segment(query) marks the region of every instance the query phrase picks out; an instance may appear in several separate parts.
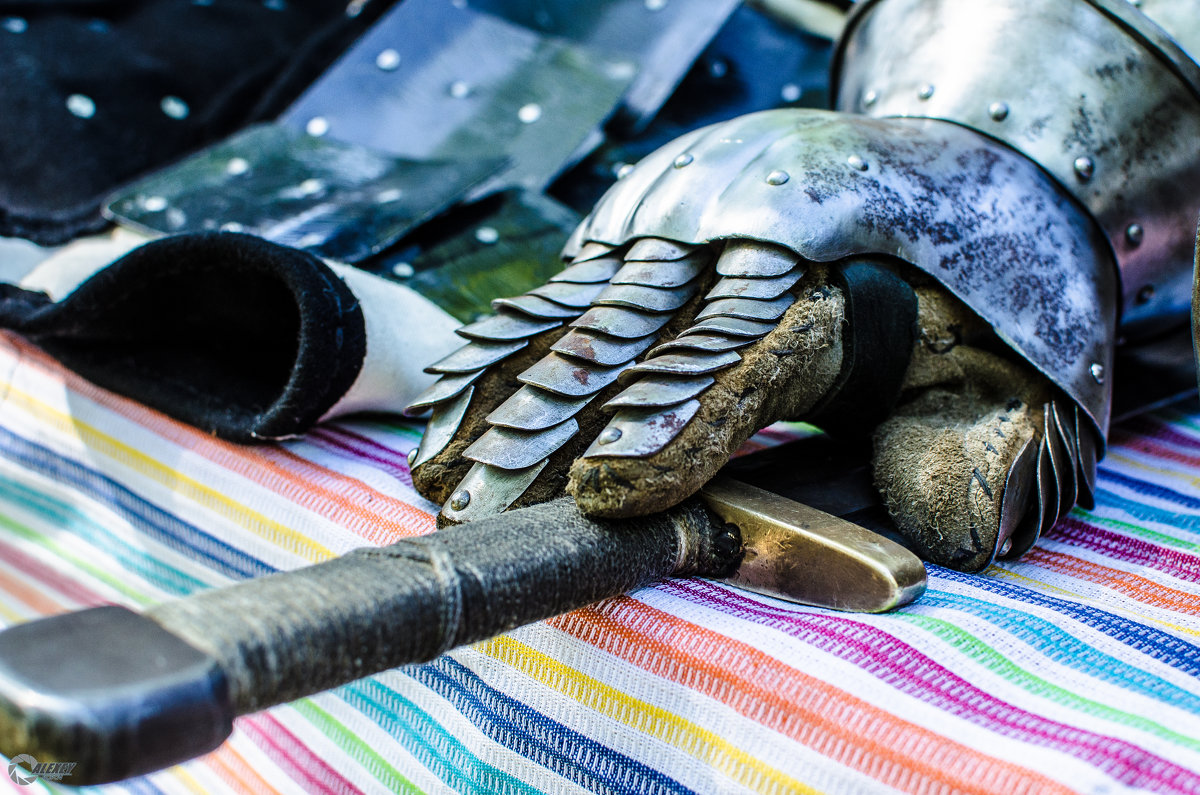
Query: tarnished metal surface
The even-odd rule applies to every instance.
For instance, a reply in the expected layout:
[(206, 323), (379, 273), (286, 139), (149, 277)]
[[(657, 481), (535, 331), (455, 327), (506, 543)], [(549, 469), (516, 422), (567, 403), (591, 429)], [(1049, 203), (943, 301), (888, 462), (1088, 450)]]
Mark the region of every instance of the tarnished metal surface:
[[(608, 256), (614, 253), (616, 247), (598, 242), (588, 242), (574, 255), (573, 264), (577, 264)], [(621, 261), (618, 257), (615, 261), (618, 268)]]
[(992, 560), (1011, 551), (1013, 544), (1012, 540), (1024, 520), (1031, 514), (1037, 514), (1036, 522), (1041, 520), (1036, 500), (1037, 492), (1037, 469), (1038, 448), (1036, 441), (1031, 439), (1017, 455), (1007, 475), (1002, 496), (996, 547), (992, 555)]
[(655, 340), (654, 335), (632, 340), (625, 340), (589, 333), (583, 330), (573, 330), (564, 336), (551, 347), (553, 351), (604, 366), (613, 366), (626, 363), (646, 351)]
[[(646, 235), (699, 244), (736, 238), (769, 241), (814, 261), (832, 261), (856, 254), (876, 253), (899, 257), (928, 273), (990, 323), (1004, 340), (1081, 405), (1101, 432), (1108, 428), (1110, 386), (1094, 379), (1090, 370), (1095, 363), (1110, 372), (1117, 299), (1116, 270), (1102, 232), (1078, 208), (1071, 197), (1027, 158), (960, 125), (925, 119), (868, 119), (817, 111), (781, 110), (753, 114), (691, 133), (652, 154), (613, 187), (567, 244), (568, 256), (590, 239), (616, 246)], [(672, 165), (685, 152), (693, 158), (685, 169)], [(703, 317), (727, 314), (710, 306)], [(768, 179), (776, 172), (786, 172), (788, 180)]]
[(700, 409), (700, 401), (693, 399), (666, 409), (656, 408), (621, 408), (606, 427), (584, 453), (582, 457), (646, 457), (658, 452), (679, 434)]
[(427, 425), (416, 454), (409, 463), (414, 468), (428, 461), (444, 449), (450, 442), (464, 418), (474, 392), (474, 387), (470, 386), (452, 401), (440, 404), (434, 408), (433, 415)]
[(668, 312), (681, 308), (697, 291), (697, 285), (691, 284), (676, 288), (664, 288), (627, 284), (610, 284), (596, 299), (595, 304), (606, 306), (625, 306), (652, 312)]
[(652, 286), (671, 288), (681, 287), (696, 278), (704, 269), (707, 264), (707, 259), (702, 257), (690, 257), (679, 260), (662, 262), (630, 262), (612, 277), (612, 284), (622, 284)]
[[(951, 120), (998, 138), (1037, 162), (1094, 214), (1108, 235), (1122, 273), (1122, 325), (1126, 336), (1143, 334), (1183, 320), (1189, 304), (1195, 221), (1200, 212), (1200, 160), (1194, 142), (1200, 139), (1200, 68), (1159, 29), (1127, 1), (1111, 0), (964, 3), (951, 0), (876, 0), (859, 4), (840, 47), (834, 78), (838, 109), (878, 116), (915, 116)], [(1165, 4), (1159, 4), (1158, 15), (1195, 45), (1198, 14), (1191, 3), (1176, 2), (1177, 14), (1163, 16)]]
[[(391, 9), (280, 117), (281, 123), (303, 131), (415, 159), (452, 159), (498, 157), (509, 161), (507, 170), (488, 184), (513, 184), (540, 190), (587, 151), (582, 146), (613, 111), (636, 71), (626, 59), (598, 54), (441, 0), (406, 0)], [(395, 53), (393, 69), (380, 68), (377, 59), (385, 49)]]
[(459, 328), (456, 333), (468, 339), (488, 341), (503, 341), (525, 339), (557, 327), (563, 323), (559, 320), (535, 320), (526, 315), (502, 312), (496, 314)]
[(501, 298), (493, 300), (492, 305), (495, 310), (506, 308), (540, 319), (557, 319), (574, 318), (580, 314), (580, 309), (567, 307), (548, 300), (531, 295), (521, 295), (516, 297)]
[(605, 404), (605, 409), (666, 407), (682, 403), (698, 395), (715, 383), (715, 379), (709, 375), (681, 377), (643, 376)]
[(775, 299), (769, 300), (741, 299), (719, 299), (707, 304), (696, 318), (702, 320), (714, 317), (729, 317), (747, 320), (760, 321), (777, 320), (794, 302), (795, 298), (788, 293)]
[(689, 376), (713, 373), (739, 363), (741, 359), (740, 355), (734, 351), (713, 353), (694, 351), (686, 352), (670, 353), (649, 359), (628, 369), (622, 378), (623, 382), (641, 375), (682, 375)]
[(616, 257), (601, 257), (594, 259), (584, 260), (573, 264), (551, 278), (550, 282), (566, 282), (583, 284), (590, 283), (607, 282), (621, 268), (623, 261)]
[(578, 433), (579, 425), (573, 418), (546, 429), (534, 431), (525, 431), (496, 426), (489, 429), (464, 451), (463, 456), (474, 461), (507, 470), (525, 469), (536, 464)]
[(1043, 528), (1043, 533), (1068, 512), (1073, 505), (1073, 501), (1068, 503), (1067, 498), (1074, 480), (1073, 468), (1064, 443), (1058, 433), (1057, 425), (1054, 419), (1053, 404), (1047, 404), (1045, 409), (1043, 434), (1046, 440), (1055, 482), (1057, 504), (1055, 521)]
[(531, 290), (528, 294), (541, 297), (572, 309), (582, 310), (590, 305), (605, 287), (603, 283), (587, 284), (577, 284), (566, 282), (552, 282)]
[(916, 600), (926, 589), (926, 571), (920, 559), (902, 546), (851, 522), (743, 483), (720, 478), (707, 485), (699, 495), (722, 520), (740, 528), (744, 551), (742, 563), (726, 583), (786, 600), (835, 609), (862, 612), (882, 612)]
[(505, 470), (477, 463), (470, 469), (457, 488), (454, 495), (466, 494), (471, 496), (465, 505), (452, 496), (441, 509), (441, 514), (452, 522), (461, 523), (473, 521), (502, 512), (524, 493), (546, 466), (546, 460), (522, 470)]
[(775, 328), (775, 324), (770, 322), (760, 322), (738, 318), (722, 317), (714, 317), (701, 320), (680, 334), (680, 337), (695, 334), (708, 334), (714, 332), (737, 337), (761, 337)]
[(493, 425), (528, 431), (542, 430), (564, 422), (573, 416), (591, 400), (591, 395), (575, 398), (566, 398), (547, 391), (525, 385), (520, 388), (486, 418), (489, 423)]
[(483, 373), (483, 369), (472, 372), (455, 375), (443, 375), (404, 409), (406, 414), (417, 414), (460, 395), (464, 391)]
[(742, 337), (730, 337), (721, 335), (696, 333), (682, 336), (654, 348), (648, 353), (652, 357), (672, 351), (692, 350), (710, 352), (719, 352), (737, 349), (755, 342), (756, 338)]
[(651, 314), (621, 307), (593, 307), (570, 324), (573, 328), (582, 328), (625, 339), (641, 338), (656, 332), (670, 321), (671, 314)]
[(528, 345), (528, 340), (517, 340), (509, 342), (471, 342), (425, 368), (425, 372), (456, 374), (469, 373), (489, 366), (503, 359)]
[(732, 240), (728, 243), (717, 261), (716, 272), (722, 276), (766, 278), (780, 276), (790, 272), (799, 264), (800, 258), (790, 250), (768, 244), (751, 241)]
[(335, 260), (354, 264), (383, 249), (466, 195), (469, 190), (504, 167), (503, 159), (468, 159), (422, 162), (398, 157), (351, 144), (314, 137), (278, 124), (256, 125), (133, 184), (106, 200), (105, 216), (137, 231), (166, 234), (196, 233), (221, 229), (242, 231)]
[(706, 296), (707, 301), (722, 298), (748, 298), (760, 300), (772, 300), (782, 295), (793, 287), (803, 274), (803, 269), (799, 269), (779, 277), (763, 278), (725, 277), (718, 281)]
[(624, 257), (628, 261), (671, 261), (685, 258), (695, 252), (697, 245), (687, 245), (663, 238), (646, 237), (636, 241)]
[(568, 397), (577, 397), (594, 394), (616, 380), (623, 367), (603, 367), (593, 365), (552, 352), (520, 374), (517, 378), (520, 382)]
[(1082, 418), (1076, 406), (1073, 419), (1075, 427), (1075, 437), (1077, 445), (1077, 456), (1080, 466), (1080, 489), (1079, 504), (1086, 509), (1091, 509), (1094, 505), (1096, 473), (1098, 457), (1097, 444), (1092, 427)]

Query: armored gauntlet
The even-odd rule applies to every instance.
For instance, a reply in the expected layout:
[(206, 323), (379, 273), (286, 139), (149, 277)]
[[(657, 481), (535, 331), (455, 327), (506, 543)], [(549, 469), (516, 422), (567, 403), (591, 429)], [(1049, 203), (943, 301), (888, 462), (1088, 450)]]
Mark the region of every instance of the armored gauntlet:
[(412, 408), (433, 410), (428, 432), (414, 459), (414, 481), (450, 521), (466, 521), (568, 491), (592, 515), (625, 516), (662, 510), (697, 490), (751, 433), (780, 418), (806, 419), (838, 434), (875, 433), (875, 479), (898, 526), (933, 561), (968, 571), (1023, 552), (1078, 501), (1088, 502), (1109, 419), (1112, 351), (1117, 334), (1143, 334), (1181, 320), (1186, 314), (1200, 161), (1187, 149), (1200, 133), (1200, 72), (1169, 34), (1125, 2), (968, 3), (951, 0), (878, 0), (859, 4), (839, 48), (833, 87), (843, 112), (770, 111), (699, 130), (650, 155), (605, 196), (566, 246), (567, 268), (540, 289), (494, 302), (497, 314), (458, 331), (470, 343), (428, 369), (442, 377)]

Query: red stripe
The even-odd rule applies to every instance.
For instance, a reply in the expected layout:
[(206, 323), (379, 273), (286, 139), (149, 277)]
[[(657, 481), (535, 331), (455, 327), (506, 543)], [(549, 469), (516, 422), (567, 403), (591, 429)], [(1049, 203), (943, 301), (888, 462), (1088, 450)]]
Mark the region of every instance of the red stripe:
[(315, 754), (270, 713), (265, 712), (252, 716), (245, 716), (238, 719), (235, 725), (266, 752), (269, 757), (290, 777), (302, 785), (307, 792), (335, 795), (362, 795), (362, 791)]

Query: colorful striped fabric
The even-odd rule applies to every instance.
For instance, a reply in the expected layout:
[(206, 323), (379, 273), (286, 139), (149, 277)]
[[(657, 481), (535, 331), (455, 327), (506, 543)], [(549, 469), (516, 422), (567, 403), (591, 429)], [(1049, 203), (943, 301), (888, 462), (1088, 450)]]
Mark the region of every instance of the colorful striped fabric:
[[(1075, 510), (1023, 560), (972, 577), (933, 567), (927, 595), (906, 610), (883, 616), (852, 615), (799, 607), (701, 580), (671, 580), (444, 656), (432, 663), (392, 671), (238, 721), (232, 740), (202, 760), (110, 788), (113, 792), (591, 792), (684, 793), (765, 792), (1196, 793), (1200, 785), (1200, 416), (1168, 411), (1119, 427), (1100, 472), (1096, 510)], [(419, 441), (420, 426), (386, 418), (337, 423), (295, 442), (251, 448), (223, 443), (82, 381), (15, 336), (0, 338), (0, 615), (5, 624), (103, 602), (140, 606), (433, 529), (431, 506), (413, 492), (404, 455)]]

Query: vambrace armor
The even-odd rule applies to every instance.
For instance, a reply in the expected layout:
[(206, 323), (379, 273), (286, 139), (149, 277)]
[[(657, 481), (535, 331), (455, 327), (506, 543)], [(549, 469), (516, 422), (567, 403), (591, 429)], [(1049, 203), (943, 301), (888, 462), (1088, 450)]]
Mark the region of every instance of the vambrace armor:
[[(753, 375), (760, 350), (775, 347), (823, 297), (844, 300), (844, 320), (870, 314), (844, 263), (874, 268), (901, 304), (912, 289), (889, 275), (897, 259), (942, 285), (1055, 388), (1040, 396), (1032, 436), (990, 486), (974, 472), (999, 516), (997, 531), (973, 544), (939, 563), (969, 570), (1022, 553), (1078, 501), (1088, 503), (1110, 416), (1113, 345), (1118, 337), (1141, 337), (1183, 320), (1187, 308), (1200, 179), (1200, 70), (1180, 46), (1194, 36), (1189, 16), (1114, 0), (1027, 3), (942, 0), (866, 0), (853, 12), (838, 48), (833, 75), (837, 112), (779, 110), (757, 113), (690, 133), (647, 157), (608, 192), (564, 248), (570, 265), (542, 288), (494, 303), (497, 315), (459, 330), (469, 345), (428, 368), (442, 377), (411, 409), (433, 409), (428, 433), (412, 460), (418, 479), (449, 521), (468, 521), (561, 492), (572, 459), (571, 490), (587, 513), (618, 515), (668, 507), (696, 484), (633, 509), (583, 497), (591, 482), (625, 477), (602, 467), (661, 455), (673, 443), (687, 446), (688, 423), (721, 424), (702, 409), (706, 394), (729, 390), (729, 372)], [(806, 370), (805, 381), (823, 382), (812, 400), (787, 401), (781, 417), (819, 417), (859, 365), (830, 356)], [(906, 361), (912, 342), (901, 314), (869, 343)], [(828, 264), (841, 274), (840, 289), (812, 288), (810, 276)], [(875, 384), (884, 405), (894, 402), (900, 381)], [(842, 347), (833, 335), (803, 342), (818, 351)], [(603, 403), (606, 413), (599, 422), (588, 415)]]

